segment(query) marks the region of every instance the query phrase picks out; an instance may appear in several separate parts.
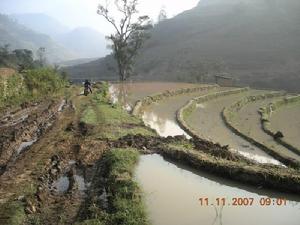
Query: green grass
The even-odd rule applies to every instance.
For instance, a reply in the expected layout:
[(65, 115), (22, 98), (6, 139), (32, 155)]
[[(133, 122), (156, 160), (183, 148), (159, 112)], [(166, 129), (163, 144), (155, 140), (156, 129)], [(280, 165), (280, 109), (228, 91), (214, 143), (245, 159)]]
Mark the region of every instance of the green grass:
[(76, 225), (114, 225), (118, 224), (127, 225), (147, 225), (149, 224), (145, 210), (145, 207), (143, 201), (143, 196), (140, 187), (134, 180), (133, 176), (135, 167), (139, 159), (139, 154), (137, 150), (133, 149), (113, 149), (106, 153), (103, 160), (105, 170), (107, 171), (105, 176), (106, 180), (105, 185), (108, 192), (110, 209), (108, 213), (103, 212), (95, 203), (91, 208), (93, 218), (88, 219)]
[(18, 225), (23, 224), (23, 222), (25, 218), (25, 213), (23, 204), (20, 202), (9, 202), (11, 203), (6, 203), (5, 206), (0, 206), (1, 211), (0, 212), (0, 224), (14, 225)]
[(173, 143), (167, 144), (168, 147), (178, 149), (190, 150), (194, 150), (195, 147), (193, 143), (187, 142), (189, 141), (183, 140), (185, 141), (177, 141)]
[(47, 68), (43, 68), (41, 69), (27, 70), (24, 74), (16, 74), (6, 79), (0, 77), (0, 111), (7, 107), (15, 106), (20, 104), (26, 102), (34, 101), (42, 99), (46, 97), (58, 95), (63, 95), (62, 91), (66, 84), (66, 83), (53, 69)]
[(93, 124), (93, 125), (98, 123), (96, 111), (94, 110), (92, 106), (88, 106), (86, 110), (84, 110), (81, 120), (82, 121), (88, 124)]
[(135, 225), (144, 225), (148, 224), (144, 207), (142, 197), (141, 191), (138, 185), (133, 179), (133, 175), (135, 166), (139, 158), (139, 154), (137, 150), (131, 149), (112, 149), (105, 157), (105, 163), (108, 169), (108, 189), (113, 197), (112, 204), (113, 209), (113, 213), (110, 218), (110, 224)]
[(109, 99), (107, 93), (106, 87), (105, 86), (100, 89), (96, 90), (92, 96), (90, 102), (86, 105), (84, 109), (80, 120), (83, 122), (94, 126), (92, 137), (95, 138), (115, 140), (120, 138), (129, 134), (135, 135), (136, 134), (141, 134), (147, 136), (153, 136), (156, 134), (154, 132), (144, 126), (142, 120), (134, 116), (123, 110), (121, 106), (114, 104), (109, 103)]

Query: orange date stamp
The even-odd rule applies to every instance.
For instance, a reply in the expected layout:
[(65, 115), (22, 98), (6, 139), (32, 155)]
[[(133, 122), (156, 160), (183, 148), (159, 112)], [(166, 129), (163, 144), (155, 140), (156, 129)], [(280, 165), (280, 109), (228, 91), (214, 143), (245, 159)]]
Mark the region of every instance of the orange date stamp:
[(212, 198), (202, 197), (198, 199), (198, 200), (201, 206), (286, 206), (288, 201), (284, 198), (277, 198), (275, 199), (267, 197), (254, 198), (244, 197), (246, 198), (240, 197), (226, 198), (222, 197)]

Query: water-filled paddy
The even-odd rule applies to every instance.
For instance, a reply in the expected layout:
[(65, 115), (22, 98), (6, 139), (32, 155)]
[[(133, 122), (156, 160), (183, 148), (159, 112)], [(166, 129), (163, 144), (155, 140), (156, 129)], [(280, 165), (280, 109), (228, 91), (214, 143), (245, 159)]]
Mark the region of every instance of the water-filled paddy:
[[(265, 191), (245, 186), (217, 177), (212, 176), (206, 173), (198, 172), (192, 170), (181, 165), (177, 165), (164, 160), (160, 155), (148, 155), (142, 156), (136, 171), (136, 179), (140, 184), (145, 193), (146, 205), (150, 219), (154, 225), (197, 225), (201, 224), (234, 225), (251, 225), (255, 224), (260, 225), (280, 225), (284, 224), (293, 225), (298, 225), (300, 220), (300, 199), (295, 196), (280, 195), (270, 191)], [(232, 206), (232, 198), (253, 198), (253, 206)], [(267, 206), (260, 206), (259, 199), (271, 197), (271, 205)], [(286, 206), (277, 206), (276, 199), (283, 197), (288, 198)], [(216, 198), (225, 198), (226, 202), (225, 206), (217, 205)], [(201, 205), (199, 198), (209, 198), (209, 205)]]
[(270, 119), (271, 129), (275, 131), (281, 131), (284, 135), (284, 137), (287, 142), (300, 149), (300, 103), (295, 103), (297, 104), (291, 104), (278, 109), (272, 115)]
[[(263, 190), (258, 187), (251, 187), (234, 182), (202, 172), (195, 171), (190, 168), (167, 161), (158, 155), (144, 155), (141, 159), (136, 169), (136, 178), (145, 193), (146, 206), (149, 217), (153, 225), (188, 225), (211, 224), (236, 225), (244, 224), (247, 225), (259, 224), (264, 225), (280, 225), (285, 224), (294, 225), (298, 225), (300, 220), (300, 198), (292, 195), (280, 194), (267, 190)], [(175, 112), (187, 102), (191, 98), (196, 95), (193, 94), (173, 97), (146, 107), (143, 117), (144, 122), (156, 130), (162, 136), (186, 134), (175, 122)], [(253, 198), (254, 202), (252, 206), (237, 206), (227, 205), (232, 203), (232, 198)], [(271, 205), (267, 206), (260, 206), (259, 199), (271, 197)], [(276, 198), (288, 198), (286, 206), (276, 206)], [(224, 198), (227, 200), (225, 207), (217, 206), (215, 202), (216, 198)], [(210, 203), (206, 206), (201, 206), (199, 199), (202, 197), (214, 202), (214, 206)], [(223, 108), (218, 110), (209, 112), (219, 116)], [(207, 105), (204, 104), (197, 106), (201, 109), (207, 109)], [(227, 102), (232, 104), (234, 100), (239, 100), (239, 96)], [(138, 96), (133, 91), (132, 96)], [(209, 115), (207, 121), (212, 119)]]
[(279, 164), (279, 162), (252, 144), (240, 137), (234, 134), (225, 124), (222, 118), (221, 114), (223, 109), (246, 96), (253, 95), (257, 95), (263, 92), (261, 91), (256, 91), (252, 90), (252, 91), (221, 97), (204, 103), (198, 106), (196, 110), (187, 118), (188, 125), (204, 138), (223, 145), (229, 145), (230, 148), (238, 151), (245, 156), (256, 160), (262, 163), (270, 163)]
[(279, 144), (269, 135), (265, 133), (261, 127), (260, 115), (257, 111), (262, 107), (264, 107), (270, 103), (280, 99), (281, 98), (271, 98), (267, 99), (258, 101), (248, 104), (241, 109), (238, 113), (233, 119), (233, 121), (238, 128), (244, 133), (261, 143), (268, 146), (278, 152), (288, 157), (290, 157), (300, 161), (300, 156), (294, 153), (285, 147)]

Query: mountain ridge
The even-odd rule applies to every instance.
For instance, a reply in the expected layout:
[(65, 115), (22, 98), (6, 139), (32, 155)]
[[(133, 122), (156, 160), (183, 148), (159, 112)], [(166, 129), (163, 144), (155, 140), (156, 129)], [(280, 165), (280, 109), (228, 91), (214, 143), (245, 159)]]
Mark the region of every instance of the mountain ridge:
[(48, 35), (36, 32), (18, 23), (6, 15), (0, 14), (0, 45), (4, 46), (4, 45), (8, 44), (11, 49), (27, 49), (31, 50), (35, 54), (37, 50), (41, 47), (46, 48), (46, 56), (50, 63), (54, 63), (59, 61), (77, 58), (76, 54), (66, 49), (61, 45), (52, 40)]
[(27, 14), (15, 14), (11, 16), (25, 26), (37, 32), (46, 34), (61, 45), (73, 52), (80, 58), (88, 58), (101, 57), (105, 56), (108, 52), (106, 48), (105, 39), (105, 35), (94, 29), (89, 27), (79, 27), (71, 28), (61, 23), (52, 17), (42, 13), (31, 13)]
[[(213, 81), (215, 73), (224, 72), (230, 73), (237, 80), (238, 84), (259, 87), (279, 89), (283, 88), (293, 91), (297, 90), (300, 83), (299, 75), (300, 71), (300, 44), (299, 40), (300, 32), (300, 15), (298, 11), (300, 3), (294, 0), (280, 1), (276, 0), (254, 1), (245, 0), (241, 1), (233, 0), (218, 0), (210, 1), (202, 1), (193, 9), (186, 11), (171, 19), (166, 20), (155, 26), (151, 33), (151, 38), (147, 41), (138, 58), (136, 66), (137, 76), (133, 79), (170, 80), (178, 80), (193, 81), (197, 80), (195, 76), (199, 71), (207, 75), (204, 81)], [(81, 76), (75, 72), (78, 67), (72, 67), (68, 70), (76, 77)], [(106, 70), (100, 69), (114, 77), (113, 70)], [(94, 75), (98, 76), (96, 70)], [(98, 74), (99, 79), (102, 76)]]

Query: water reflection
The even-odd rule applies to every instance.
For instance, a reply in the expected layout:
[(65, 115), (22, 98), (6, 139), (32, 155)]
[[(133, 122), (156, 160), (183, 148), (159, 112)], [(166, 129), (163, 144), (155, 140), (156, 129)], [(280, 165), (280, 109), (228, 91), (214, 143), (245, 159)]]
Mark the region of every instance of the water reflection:
[[(190, 116), (187, 120), (188, 125), (196, 131), (203, 138), (222, 145), (228, 145), (232, 151), (237, 152), (246, 157), (260, 163), (269, 164), (279, 165), (283, 166), (283, 164), (254, 145), (239, 136), (235, 134), (227, 127), (222, 118), (221, 113), (224, 108), (229, 105), (245, 96), (244, 93), (212, 100), (203, 104), (198, 104), (196, 110), (192, 112)], [(251, 95), (252, 91), (247, 94)]]
[(285, 167), (287, 167), (281, 163), (277, 160), (272, 158), (259, 155), (247, 152), (240, 150), (231, 149), (234, 151), (242, 155), (247, 158), (252, 159), (257, 162), (265, 164), (270, 164), (279, 165)]
[[(197, 225), (201, 224), (228, 225), (251, 225), (255, 224), (270, 225), (280, 225), (284, 224), (293, 225), (299, 225), (300, 215), (299, 197), (288, 195), (282, 196), (274, 192), (257, 189), (245, 186), (204, 173), (194, 173), (166, 161), (160, 155), (150, 155), (146, 156), (142, 156), (136, 171), (136, 178), (141, 185), (146, 195), (146, 204), (150, 218), (154, 225)], [(215, 198), (225, 198), (228, 203), (234, 198), (246, 198), (254, 198), (254, 204), (251, 206), (233, 206), (226, 203), (224, 207), (216, 205)], [(260, 206), (259, 203), (260, 198), (270, 196), (274, 200), (278, 197), (285, 197), (289, 199), (286, 206), (278, 206), (274, 205), (266, 206)], [(210, 202), (207, 206), (199, 204), (199, 197), (208, 198)]]
[(145, 124), (153, 129), (155, 129), (159, 135), (163, 137), (180, 135), (184, 135), (188, 138), (190, 138), (190, 137), (186, 132), (181, 129), (175, 121), (168, 118), (164, 118), (160, 116), (153, 112), (146, 111), (143, 115), (142, 118)]

